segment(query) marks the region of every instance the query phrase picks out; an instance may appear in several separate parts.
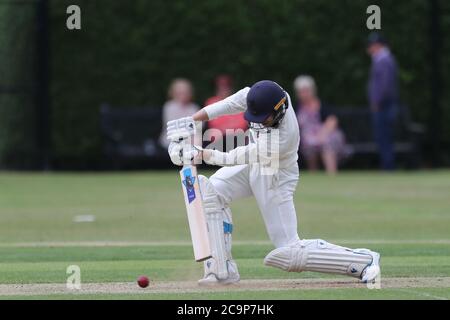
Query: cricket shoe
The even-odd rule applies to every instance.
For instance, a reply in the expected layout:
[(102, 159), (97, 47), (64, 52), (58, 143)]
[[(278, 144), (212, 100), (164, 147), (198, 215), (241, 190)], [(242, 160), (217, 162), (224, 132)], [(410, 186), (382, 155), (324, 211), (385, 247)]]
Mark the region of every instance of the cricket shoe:
[(380, 254), (376, 252), (366, 249), (359, 249), (355, 250), (355, 251), (368, 254), (372, 256), (372, 262), (365, 268), (361, 274), (361, 281), (364, 283), (370, 283), (375, 281), (377, 277), (381, 274), (380, 263)]
[(203, 278), (199, 280), (198, 281), (199, 286), (217, 286), (233, 284), (239, 282), (240, 278), (236, 263), (233, 261), (227, 261), (228, 273), (228, 277), (225, 279), (218, 279), (215, 274), (211, 273), (207, 275)]

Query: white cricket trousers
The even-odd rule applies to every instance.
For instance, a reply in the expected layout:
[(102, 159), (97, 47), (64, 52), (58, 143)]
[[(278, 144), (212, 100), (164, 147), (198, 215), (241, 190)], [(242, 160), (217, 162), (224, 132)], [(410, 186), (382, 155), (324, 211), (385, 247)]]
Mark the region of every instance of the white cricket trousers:
[(270, 239), (277, 248), (290, 245), (298, 241), (299, 237), (297, 231), (297, 220), (293, 197), (299, 177), (299, 170), (297, 164), (289, 168), (279, 169), (275, 174), (269, 175), (263, 175), (258, 164), (251, 165), (240, 165), (229, 167), (223, 167), (209, 178), (219, 196), (221, 202), (224, 207), (228, 207), (236, 199), (252, 196), (256, 198), (257, 203), (264, 220), (265, 225)]

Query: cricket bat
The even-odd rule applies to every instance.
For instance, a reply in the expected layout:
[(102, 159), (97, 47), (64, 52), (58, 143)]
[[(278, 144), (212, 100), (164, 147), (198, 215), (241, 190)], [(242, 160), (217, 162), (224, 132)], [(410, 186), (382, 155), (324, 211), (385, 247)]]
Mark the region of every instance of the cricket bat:
[(187, 213), (189, 226), (192, 240), (195, 260), (198, 262), (206, 260), (212, 256), (209, 240), (206, 220), (202, 201), (196, 167), (191, 164), (185, 164), (180, 171), (182, 186)]

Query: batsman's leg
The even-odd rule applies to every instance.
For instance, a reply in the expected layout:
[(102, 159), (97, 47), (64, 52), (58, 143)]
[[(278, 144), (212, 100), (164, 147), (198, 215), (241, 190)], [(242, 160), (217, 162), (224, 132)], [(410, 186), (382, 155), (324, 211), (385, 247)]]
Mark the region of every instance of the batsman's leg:
[(233, 283), (239, 281), (239, 275), (236, 263), (233, 261), (231, 253), (231, 235), (233, 227), (232, 223), (231, 210), (222, 206), (221, 202), (211, 182), (204, 176), (200, 175), (199, 179), (208, 230), (209, 239), (212, 252), (212, 257), (204, 262), (204, 267), (205, 271), (203, 279), (199, 280), (199, 285), (209, 285)]
[(313, 239), (311, 240), (301, 240), (297, 243), (290, 246), (282, 247), (276, 249), (272, 251), (266, 256), (264, 261), (265, 265), (276, 267), (289, 272), (311, 271), (352, 276), (360, 279), (364, 282), (372, 282), (380, 273), (379, 261), (380, 257), (378, 253), (365, 249), (352, 249), (332, 244), (320, 239)]
[(297, 218), (293, 200), (293, 195), (296, 188), (299, 175), (297, 167), (285, 169), (280, 169), (272, 175), (261, 175), (261, 169), (256, 165), (251, 168), (250, 175), (251, 187), (264, 221), (269, 238), (276, 247), (288, 246), (292, 243), (296, 243), (299, 239), (297, 228)]
[[(251, 196), (251, 191), (248, 178), (249, 176), (249, 168), (246, 164), (232, 167), (224, 167), (218, 170), (209, 180), (204, 177), (199, 178), (208, 226), (214, 253), (212, 259), (207, 260), (204, 264), (204, 278), (199, 281), (199, 285), (224, 284), (231, 283), (239, 281), (239, 275), (236, 263), (232, 259), (231, 253), (232, 241), (231, 235), (233, 230), (232, 219), (232, 214), (229, 205), (235, 199)], [(225, 269), (228, 273), (227, 277), (223, 270)]]
[(364, 282), (372, 282), (380, 273), (379, 260), (381, 255), (367, 249), (351, 249), (335, 245), (320, 239), (306, 240), (300, 240), (297, 234), (297, 223), (293, 197), (298, 177), (298, 172), (295, 167), (287, 169), (281, 169), (273, 177), (267, 176), (258, 176), (256, 169), (251, 177), (252, 188), (264, 219), (269, 236), (272, 241), (277, 248), (268, 254), (264, 261), (265, 265), (276, 267), (289, 272), (313, 271), (337, 274), (343, 274), (359, 278)]

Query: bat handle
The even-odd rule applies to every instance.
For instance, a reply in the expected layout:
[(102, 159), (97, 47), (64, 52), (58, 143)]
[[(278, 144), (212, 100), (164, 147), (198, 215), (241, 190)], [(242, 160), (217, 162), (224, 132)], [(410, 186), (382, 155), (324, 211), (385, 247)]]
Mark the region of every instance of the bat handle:
[(185, 150), (189, 150), (192, 148), (192, 144), (189, 138), (185, 138), (180, 142), (182, 145), (183, 149), (182, 161), (183, 159), (183, 167), (189, 165), (193, 165), (192, 162), (192, 160), (190, 156), (190, 151), (189, 153), (185, 152)]

